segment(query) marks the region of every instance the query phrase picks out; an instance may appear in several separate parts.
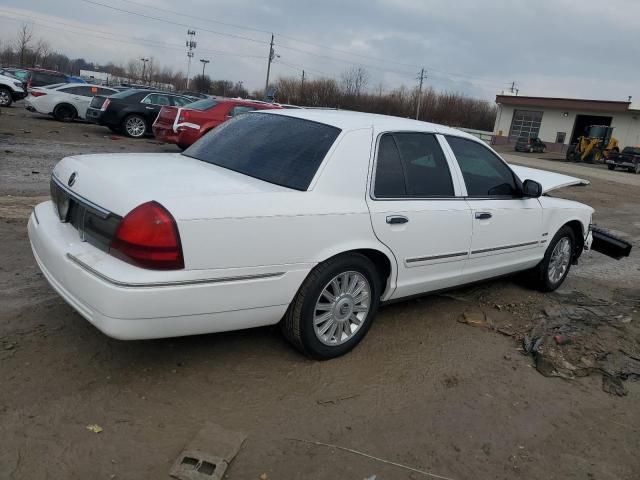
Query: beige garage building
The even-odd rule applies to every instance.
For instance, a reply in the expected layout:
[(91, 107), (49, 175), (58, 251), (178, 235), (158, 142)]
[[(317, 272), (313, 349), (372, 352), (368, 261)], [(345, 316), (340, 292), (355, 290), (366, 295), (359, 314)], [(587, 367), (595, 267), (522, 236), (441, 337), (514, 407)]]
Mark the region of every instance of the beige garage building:
[(627, 101), (615, 101), (523, 96), (508, 94), (496, 95), (498, 110), (494, 130), (493, 143), (498, 145), (516, 142), (519, 137), (539, 137), (546, 143), (549, 151), (564, 152), (571, 143), (575, 143), (577, 138), (583, 134), (585, 128), (591, 125), (605, 125), (614, 127), (613, 136), (619, 140), (621, 149), (625, 146), (640, 146), (640, 106)]

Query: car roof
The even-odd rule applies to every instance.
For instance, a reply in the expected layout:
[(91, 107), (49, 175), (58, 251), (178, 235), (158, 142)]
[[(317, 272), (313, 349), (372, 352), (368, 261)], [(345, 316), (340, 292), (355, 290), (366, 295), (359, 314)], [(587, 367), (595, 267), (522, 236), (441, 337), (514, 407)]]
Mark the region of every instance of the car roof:
[(288, 116), (330, 125), (346, 131), (373, 127), (377, 130), (400, 131), (418, 131), (454, 135), (475, 140), (479, 140), (472, 135), (454, 128), (442, 125), (416, 120), (378, 114), (341, 110), (299, 109), (275, 109), (261, 112), (261, 114), (271, 114)]

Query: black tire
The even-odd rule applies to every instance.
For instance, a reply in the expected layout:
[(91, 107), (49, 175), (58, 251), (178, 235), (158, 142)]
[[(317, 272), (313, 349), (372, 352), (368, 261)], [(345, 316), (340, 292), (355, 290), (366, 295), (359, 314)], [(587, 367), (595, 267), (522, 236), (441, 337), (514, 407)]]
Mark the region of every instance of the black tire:
[[(543, 292), (550, 292), (555, 290), (561, 286), (569, 272), (574, 258), (576, 241), (574, 232), (569, 226), (565, 225), (557, 232), (549, 244), (543, 259), (532, 271), (532, 279), (534, 283), (534, 287)], [(566, 269), (560, 278), (554, 281), (550, 279), (549, 266), (554, 250), (560, 241), (566, 238), (570, 243), (570, 258)]]
[(53, 113), (54, 118), (59, 121), (64, 122), (69, 122), (74, 120), (77, 116), (77, 110), (72, 105), (64, 104), (60, 104), (55, 107)]
[[(281, 322), (281, 328), (285, 337), (299, 350), (304, 354), (314, 359), (323, 360), (344, 355), (356, 346), (366, 334), (372, 323), (378, 308), (381, 291), (381, 282), (380, 275), (374, 264), (365, 256), (355, 253), (350, 253), (335, 257), (319, 264), (311, 271), (299, 289)], [(352, 337), (340, 344), (331, 346), (321, 342), (314, 330), (313, 322), (316, 311), (316, 304), (325, 288), (336, 276), (346, 272), (357, 272), (367, 280), (371, 294), (369, 309), (357, 330), (353, 333)]]
[(566, 160), (573, 162), (579, 161), (577, 159), (576, 147), (575, 145), (571, 145), (568, 149), (566, 155)]
[(9, 107), (12, 105), (13, 101), (12, 95), (10, 90), (8, 88), (4, 87), (0, 87), (0, 107)]
[(640, 174), (640, 162), (639, 162), (637, 163), (636, 163), (634, 168), (633, 170), (635, 174)]
[[(132, 138), (141, 138), (145, 136), (149, 129), (145, 119), (140, 115), (135, 114), (131, 114), (124, 118), (120, 126), (121, 129), (124, 134)], [(136, 128), (132, 128), (135, 123)]]
[(611, 164), (608, 164), (607, 166), (609, 170), (615, 170), (615, 165)]

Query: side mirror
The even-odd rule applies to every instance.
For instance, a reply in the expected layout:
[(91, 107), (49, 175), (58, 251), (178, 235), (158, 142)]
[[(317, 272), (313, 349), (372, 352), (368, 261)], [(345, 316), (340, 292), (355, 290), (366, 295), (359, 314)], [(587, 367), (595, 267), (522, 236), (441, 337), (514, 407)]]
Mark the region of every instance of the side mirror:
[(527, 179), (523, 182), (522, 187), (522, 192), (524, 197), (539, 198), (542, 194), (542, 185), (534, 180)]

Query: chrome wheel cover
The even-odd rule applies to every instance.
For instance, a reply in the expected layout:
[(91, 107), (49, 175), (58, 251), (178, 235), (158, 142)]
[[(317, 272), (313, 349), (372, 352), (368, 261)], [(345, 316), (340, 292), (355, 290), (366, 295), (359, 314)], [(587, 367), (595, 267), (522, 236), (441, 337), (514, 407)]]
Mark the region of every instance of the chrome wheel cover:
[(4, 106), (9, 104), (10, 100), (10, 93), (3, 89), (0, 89), (0, 106)]
[(558, 241), (553, 250), (549, 262), (547, 272), (548, 278), (551, 283), (556, 284), (562, 279), (569, 267), (571, 259), (571, 243), (568, 237), (563, 237)]
[(125, 129), (128, 134), (133, 137), (140, 137), (145, 133), (146, 127), (144, 120), (139, 117), (131, 117), (126, 120), (125, 125)]
[(340, 345), (351, 339), (361, 327), (366, 319), (371, 305), (371, 287), (365, 276), (355, 271), (348, 271), (336, 275), (323, 289), (315, 305), (313, 317), (313, 326), (315, 335), (321, 343), (330, 346)]

